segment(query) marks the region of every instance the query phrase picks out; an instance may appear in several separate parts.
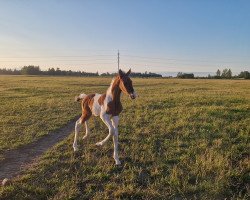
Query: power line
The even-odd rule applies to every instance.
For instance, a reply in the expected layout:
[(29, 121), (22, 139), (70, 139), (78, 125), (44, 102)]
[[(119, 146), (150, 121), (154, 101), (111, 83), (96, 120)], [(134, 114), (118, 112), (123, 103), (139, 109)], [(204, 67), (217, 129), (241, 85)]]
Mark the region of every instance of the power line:
[[(105, 61), (106, 64), (108, 60), (108, 64), (113, 64), (115, 63), (114, 59), (116, 55), (106, 54), (97, 54), (95, 55), (65, 55), (43, 56), (34, 56), (26, 57), (28, 56), (4, 57), (0, 57), (0, 62), (56, 62), (89, 62), (99, 64), (98, 62), (100, 62)], [(124, 64), (129, 65), (146, 65), (150, 66), (161, 65), (193, 65), (205, 66), (218, 65), (222, 63), (233, 64), (237, 63), (241, 63), (243, 64), (247, 62), (241, 61), (242, 62), (236, 61), (227, 61), (211, 60), (179, 59), (174, 58), (152, 57), (147, 57), (145, 56), (131, 55), (126, 54), (122, 56), (125, 58), (123, 60)], [(117, 59), (117, 63), (118, 71), (120, 68), (120, 54), (118, 49)], [(9, 59), (15, 59), (15, 58), (19, 60), (6, 60)], [(87, 64), (82, 63), (86, 66)], [(78, 59), (73, 59), (75, 58), (80, 58)], [(7, 59), (5, 60), (1, 60), (2, 59)], [(131, 59), (133, 60), (135, 61), (131, 61)]]
[[(166, 61), (164, 60), (171, 61), (179, 61), (198, 62), (217, 62), (234, 63), (242, 63), (242, 61), (233, 61), (215, 60), (209, 60), (191, 59), (179, 59), (173, 58), (155, 57), (133, 55), (125, 54), (122, 56), (127, 57), (128, 57), (131, 59), (155, 60), (159, 60)], [(62, 55), (44, 56), (14, 56), (4, 57), (0, 57), (0, 59), (4, 59), (19, 58), (21, 59), (26, 58), (30, 58), (28, 59), (35, 58), (33, 59), (38, 58), (80, 58), (85, 57), (83, 58), (101, 57), (113, 57), (116, 55), (110, 54), (97, 54), (95, 55)], [(119, 55), (119, 51), (118, 49), (118, 53)]]
[(214, 60), (202, 60), (196, 59), (198, 60), (192, 59), (181, 59), (171, 58), (155, 57), (145, 57), (143, 56), (129, 55), (126, 54), (122, 56), (127, 57), (134, 59), (132, 58), (137, 59), (144, 59), (148, 60), (146, 59), (155, 60), (163, 60), (163, 61), (165, 60), (170, 61), (168, 60), (173, 61), (183, 61), (198, 62), (211, 62), (209, 63), (213, 62), (228, 63), (242, 63), (242, 61), (230, 61)]
[(1, 58), (5, 58), (3, 59), (8, 58), (59, 58), (64, 57), (62, 58), (67, 57), (77, 57), (81, 58), (82, 57), (102, 57), (106, 56), (107, 57), (112, 57), (110, 56), (114, 57), (114, 55), (81, 55), (73, 56), (75, 55), (71, 56), (63, 55), (59, 55), (57, 56), (23, 56), (7, 57), (0, 57)]

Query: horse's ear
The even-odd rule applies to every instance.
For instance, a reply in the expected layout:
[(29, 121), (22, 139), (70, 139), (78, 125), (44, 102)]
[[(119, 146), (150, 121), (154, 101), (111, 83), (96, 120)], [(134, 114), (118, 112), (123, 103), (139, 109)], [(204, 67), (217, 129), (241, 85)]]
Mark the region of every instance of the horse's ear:
[(131, 69), (129, 69), (129, 70), (126, 74), (127, 76), (130, 75), (131, 71)]
[(124, 76), (124, 72), (120, 69), (119, 69), (118, 73), (120, 77), (123, 77)]

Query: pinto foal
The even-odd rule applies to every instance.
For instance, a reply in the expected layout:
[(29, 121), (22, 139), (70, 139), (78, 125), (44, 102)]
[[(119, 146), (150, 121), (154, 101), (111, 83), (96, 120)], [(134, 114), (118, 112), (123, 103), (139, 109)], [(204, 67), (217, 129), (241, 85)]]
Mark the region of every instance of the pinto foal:
[(119, 69), (119, 74), (112, 81), (109, 88), (105, 94), (90, 94), (88, 95), (84, 94), (80, 94), (76, 99), (77, 101), (81, 101), (82, 112), (82, 116), (76, 121), (75, 128), (75, 134), (73, 146), (75, 152), (78, 150), (77, 141), (78, 135), (80, 128), (81, 124), (85, 124), (86, 129), (86, 133), (83, 139), (85, 139), (88, 137), (89, 133), (88, 121), (92, 114), (96, 116), (99, 116), (109, 129), (109, 133), (105, 139), (101, 141), (96, 143), (97, 146), (101, 146), (106, 143), (111, 136), (113, 136), (114, 150), (113, 158), (114, 158), (116, 165), (120, 165), (120, 161), (118, 155), (118, 131), (119, 115), (122, 111), (122, 105), (120, 100), (121, 92), (130, 96), (131, 100), (136, 98), (136, 94), (133, 88), (132, 82), (129, 76), (131, 70), (125, 73)]

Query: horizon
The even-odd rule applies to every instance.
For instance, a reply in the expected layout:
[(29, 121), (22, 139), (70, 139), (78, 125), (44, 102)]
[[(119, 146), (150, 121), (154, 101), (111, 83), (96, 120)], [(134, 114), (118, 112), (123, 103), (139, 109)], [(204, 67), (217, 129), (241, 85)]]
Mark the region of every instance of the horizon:
[[(208, 77), (209, 75), (214, 76), (216, 75), (216, 72), (199, 72), (191, 71), (187, 72), (177, 71), (164, 71), (160, 72), (146, 71), (133, 71), (131, 68), (132, 73), (154, 73), (162, 75), (164, 77), (176, 77), (178, 73), (194, 74), (195, 77)], [(82, 72), (91, 73), (100, 73), (98, 74), (107, 73), (114, 74), (118, 72), (116, 71), (87, 71), (81, 70), (83, 71), (77, 70), (72, 70), (74, 72), (78, 72), (78, 71)], [(237, 72), (231, 71), (233, 76), (239, 75), (240, 72), (246, 71), (248, 70), (243, 70), (239, 72)], [(10, 68), (1, 68), (0, 66), (0, 70), (3, 69), (9, 70), (7, 69), (16, 70), (20, 70), (23, 68), (21, 67), (12, 69)], [(45, 69), (41, 69), (40, 66), (28, 65), (26, 66), (30, 66), (39, 67), (41, 71), (48, 71), (50, 68)], [(64, 69), (61, 69), (59, 66), (58, 68), (59, 70), (63, 70), (68, 71)], [(225, 69), (218, 69), (215, 71), (220, 70), (221, 72)], [(57, 70), (57, 68), (52, 67), (51, 68), (55, 68), (53, 69)], [(124, 71), (123, 69), (120, 70)], [(229, 68), (228, 68), (228, 69), (232, 70)], [(68, 69), (70, 70), (72, 69)]]
[(125, 70), (130, 68), (134, 71), (142, 72), (167, 73), (187, 72), (206, 73), (215, 73), (217, 69), (230, 68), (234, 74), (250, 70), (250, 12), (250, 2), (245, 0), (233, 1), (184, 1), (157, 1), (153, 2), (147, 1), (97, 1), (47, 1), (15, 1), (0, 1), (0, 24), (3, 28), (0, 33), (0, 68), (20, 68), (26, 65), (32, 65), (39, 66), (43, 70), (53, 67), (58, 67), (63, 70), (111, 72), (117, 70), (117, 51), (120, 50), (120, 67)]

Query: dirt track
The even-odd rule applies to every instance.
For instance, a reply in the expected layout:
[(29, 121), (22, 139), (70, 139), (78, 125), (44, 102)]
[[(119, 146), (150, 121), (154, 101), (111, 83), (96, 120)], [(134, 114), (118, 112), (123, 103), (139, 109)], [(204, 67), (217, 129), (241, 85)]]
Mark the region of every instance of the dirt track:
[(40, 156), (46, 151), (60, 141), (69, 135), (72, 131), (74, 127), (75, 121), (80, 117), (78, 116), (73, 119), (65, 126), (56, 131), (49, 133), (49, 134), (42, 137), (36, 141), (27, 145), (23, 146), (19, 148), (8, 151), (4, 154), (4, 159), (0, 161), (0, 180), (3, 180), (5, 178), (11, 178), (19, 174), (19, 173), (23, 168), (23, 167), (28, 165), (32, 163), (34, 160)]

